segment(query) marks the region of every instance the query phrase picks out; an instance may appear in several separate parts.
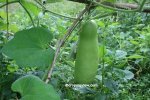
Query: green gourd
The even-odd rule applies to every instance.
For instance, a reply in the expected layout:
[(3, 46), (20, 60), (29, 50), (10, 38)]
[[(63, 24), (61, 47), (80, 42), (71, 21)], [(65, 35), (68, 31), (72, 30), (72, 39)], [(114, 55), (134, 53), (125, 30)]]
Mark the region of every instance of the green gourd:
[(97, 26), (96, 22), (93, 20), (89, 20), (91, 21), (88, 21), (84, 23), (83, 24), (79, 33), (79, 40), (77, 50), (77, 54), (76, 58), (75, 67), (74, 77), (75, 83), (80, 84), (86, 84), (91, 83), (93, 82), (95, 77), (97, 73), (98, 65), (98, 41)]

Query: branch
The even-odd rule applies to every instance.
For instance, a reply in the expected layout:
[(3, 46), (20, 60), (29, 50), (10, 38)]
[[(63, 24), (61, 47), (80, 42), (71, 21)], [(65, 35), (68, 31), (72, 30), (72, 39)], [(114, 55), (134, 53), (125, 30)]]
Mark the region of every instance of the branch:
[(45, 11), (44, 9), (44, 12), (48, 12), (54, 14), (56, 16), (62, 17), (74, 20), (76, 20), (76, 18), (75, 17), (71, 17), (60, 14), (57, 13), (46, 9)]
[[(120, 6), (120, 8), (125, 6), (122, 5), (123, 6), (120, 5), (108, 3), (109, 2), (99, 3), (94, 1), (90, 1), (97, 6), (97, 5), (107, 9), (118, 11), (127, 12), (133, 12), (138, 11), (138, 9), (126, 10), (127, 8), (125, 5), (126, 8), (122, 9), (118, 9)], [(119, 6), (119, 7), (118, 8), (118, 6)]]
[[(141, 11), (146, 13), (150, 13), (150, 7), (142, 5), (140, 5), (140, 8), (137, 4), (123, 3), (116, 3), (114, 4), (109, 6), (115, 6), (116, 8), (123, 9), (137, 9), (137, 12), (140, 12)], [(140, 11), (140, 9), (141, 9), (141, 10)]]
[(90, 18), (93, 19), (97, 19), (109, 16), (118, 14), (115, 12), (110, 12), (112, 13), (108, 13), (101, 15), (103, 14), (98, 14), (95, 16)]
[(147, 0), (143, 0), (140, 6), (139, 10), (142, 11), (144, 5), (146, 1)]
[[(142, 2), (143, 4), (139, 5), (139, 2), (138, 4), (124, 3), (118, 3), (104, 2), (98, 2), (86, 0), (70, 0), (70, 1), (82, 3), (86, 4), (93, 3), (93, 5), (98, 6), (104, 7), (104, 8), (113, 10), (117, 11), (128, 12), (141, 12), (140, 10), (142, 6), (142, 9), (143, 7), (142, 12), (148, 13), (150, 13), (150, 7), (149, 6), (145, 7), (147, 6), (144, 6), (145, 1), (147, 0), (143, 0)], [(96, 0), (98, 1), (100, 0)]]
[(74, 29), (78, 24), (81, 20), (82, 16), (88, 11), (90, 7), (89, 6), (85, 6), (87, 7), (79, 14), (77, 18), (70, 27), (67, 31), (63, 38), (59, 40), (61, 41), (58, 42), (58, 47), (57, 47), (53, 61), (51, 66), (49, 66), (50, 70), (49, 68), (48, 73), (46, 77), (47, 78), (43, 78), (45, 79), (45, 83), (48, 83), (51, 77), (52, 72), (56, 62), (58, 56), (60, 51), (60, 49), (64, 44), (66, 40), (71, 34)]
[(75, 17), (71, 17), (60, 14), (57, 13), (50, 10), (47, 10), (45, 6), (37, 0), (33, 0), (42, 7), (44, 13), (48, 12), (55, 15), (56, 16), (67, 18), (69, 19), (76, 20), (76, 18)]

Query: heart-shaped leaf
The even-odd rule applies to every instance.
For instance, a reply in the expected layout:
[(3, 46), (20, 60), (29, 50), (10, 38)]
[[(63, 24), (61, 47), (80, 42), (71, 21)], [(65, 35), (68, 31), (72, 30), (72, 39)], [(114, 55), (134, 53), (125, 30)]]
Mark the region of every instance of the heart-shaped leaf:
[(35, 76), (31, 75), (27, 75), (27, 76), (22, 77), (14, 82), (12, 85), (12, 87), (11, 87), (13, 91), (18, 92), (20, 93), (22, 98), (19, 100), (60, 100), (60, 97), (59, 96), (54, 89), (52, 85), (44, 83), (42, 80)]
[(2, 52), (8, 56), (9, 57), (15, 60), (18, 65), (22, 67), (31, 67), (35, 66), (40, 67), (46, 67), (50, 65), (53, 59), (54, 54), (54, 50), (48, 46), (53, 37), (52, 33), (46, 29), (37, 27), (38, 28), (33, 28), (17, 32), (12, 40), (11, 40), (3, 47)]

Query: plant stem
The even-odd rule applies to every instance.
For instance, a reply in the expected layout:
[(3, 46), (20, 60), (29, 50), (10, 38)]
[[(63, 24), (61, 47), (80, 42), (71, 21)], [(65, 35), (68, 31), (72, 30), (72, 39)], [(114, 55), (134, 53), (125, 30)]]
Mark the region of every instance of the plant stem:
[[(76, 33), (75, 32), (69, 41), (69, 38), (67, 44), (66, 42), (59, 54), (58, 57), (60, 57), (60, 56), (63, 52), (64, 50), (71, 41), (75, 36), (75, 34), (76, 36), (78, 32), (79, 34), (80, 28)], [(76, 42), (78, 42), (77, 40)]]
[(43, 9), (46, 9), (44, 5), (39, 1), (37, 0), (33, 0), (40, 5)]
[(32, 17), (30, 13), (29, 12), (21, 2), (20, 0), (19, 3), (23, 8), (26, 12), (31, 20), (33, 27), (35, 27), (35, 25)]
[(66, 18), (74, 20), (76, 20), (76, 18), (75, 17), (71, 17), (60, 14), (57, 13), (50, 10), (47, 10), (45, 6), (37, 0), (34, 1), (39, 4), (42, 8), (45, 14), (45, 12), (47, 12), (51, 13), (57, 16)]
[(7, 19), (6, 17), (7, 23), (7, 33), (9, 38), (9, 22), (8, 9), (8, 0), (6, 0), (6, 5), (7, 3), (6, 7)]
[(60, 14), (57, 13), (46, 9), (45, 8), (44, 12), (48, 12), (60, 17), (68, 18), (69, 19), (76, 20), (76, 18), (75, 17), (71, 17)]
[(7, 5), (14, 3), (18, 3), (20, 1), (18, 0), (14, 1), (12, 1), (4, 4), (0, 6), (0, 8), (1, 8)]
[(77, 27), (77, 25), (81, 20), (82, 16), (88, 11), (90, 7), (89, 6), (85, 6), (87, 7), (81, 12), (76, 20), (75, 19), (73, 23), (67, 31), (63, 38), (59, 40), (61, 41), (58, 42), (58, 47), (57, 47), (53, 61), (51, 65), (52, 66), (49, 66), (50, 71), (49, 69), (46, 77), (45, 79), (44, 77), (45, 81), (44, 79), (45, 83), (48, 83), (51, 77), (52, 72), (56, 62), (58, 56), (60, 51), (60, 49), (64, 44), (66, 40), (71, 34), (75, 27), (76, 25)]
[(104, 54), (105, 50), (105, 47), (103, 46), (106, 46), (106, 36), (104, 34), (103, 42), (102, 43), (103, 47), (103, 51), (101, 52), (103, 52), (102, 59), (102, 82), (101, 87), (103, 90), (104, 81), (105, 69), (105, 59), (104, 61), (105, 54), (104, 56), (105, 52)]
[(143, 0), (139, 8), (140, 13), (141, 12), (146, 1), (147, 0)]
[(90, 19), (97, 19), (109, 16), (117, 13), (115, 12), (110, 12), (112, 13), (108, 13), (101, 15), (103, 14), (98, 14), (95, 16)]

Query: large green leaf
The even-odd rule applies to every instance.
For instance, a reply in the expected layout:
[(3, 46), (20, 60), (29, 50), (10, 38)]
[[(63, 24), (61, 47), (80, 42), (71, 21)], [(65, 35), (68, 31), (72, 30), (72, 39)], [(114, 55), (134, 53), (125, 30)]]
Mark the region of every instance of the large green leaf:
[(54, 55), (54, 51), (53, 49), (49, 47), (49, 44), (53, 37), (53, 36), (49, 30), (43, 28), (37, 27), (38, 28), (33, 28), (17, 32), (12, 40), (11, 40), (3, 47), (2, 52), (8, 56), (9, 57), (15, 60), (18, 65), (22, 67), (27, 67), (27, 66), (31, 67), (35, 66), (40, 67), (46, 67), (50, 65), (52, 61)]
[(25, 76), (17, 80), (13, 83), (11, 88), (12, 88), (13, 91), (18, 92), (20, 93), (22, 98), (19, 100), (60, 100), (60, 98), (58, 94), (56, 92), (52, 86), (52, 85), (44, 83), (44, 82), (37, 77), (32, 75), (28, 75), (26, 76)]

